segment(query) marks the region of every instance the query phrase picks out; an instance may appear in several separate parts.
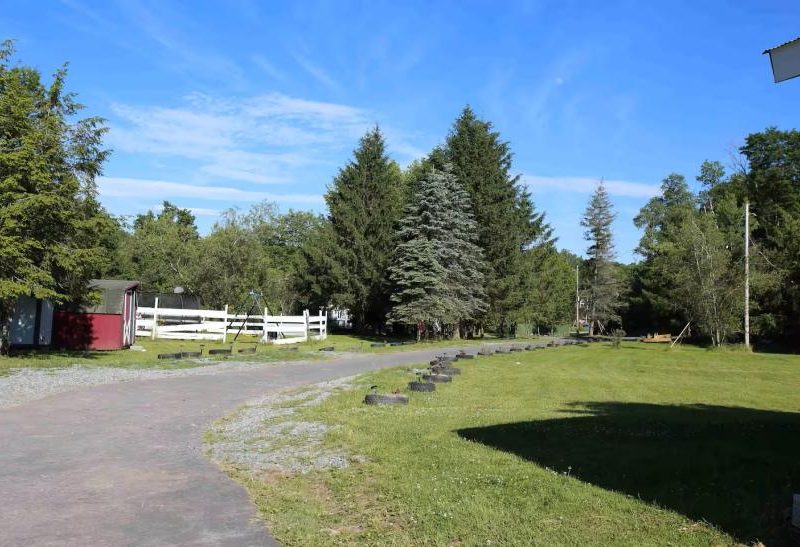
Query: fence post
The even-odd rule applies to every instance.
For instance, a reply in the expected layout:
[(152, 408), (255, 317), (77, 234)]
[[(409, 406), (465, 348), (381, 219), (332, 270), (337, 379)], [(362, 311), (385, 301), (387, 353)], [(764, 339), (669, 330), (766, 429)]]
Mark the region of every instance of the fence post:
[(304, 310), (304, 314), (303, 312), (304, 317), (305, 335), (305, 341), (309, 341), (309, 312), (308, 310)]
[(319, 308), (319, 331), (320, 339), (324, 341), (327, 337), (327, 333), (326, 324), (324, 323), (322, 308)]
[(224, 318), (223, 335), (222, 340), (223, 344), (226, 343), (227, 338), (228, 324), (228, 305), (226, 304), (224, 308)]
[(158, 310), (159, 298), (155, 296), (153, 315), (153, 322), (151, 330), (151, 339), (156, 341), (157, 335), (157, 330)]
[(268, 342), (268, 325), (267, 321), (268, 313), (268, 309), (266, 306), (263, 311), (263, 318), (262, 339), (263, 344)]

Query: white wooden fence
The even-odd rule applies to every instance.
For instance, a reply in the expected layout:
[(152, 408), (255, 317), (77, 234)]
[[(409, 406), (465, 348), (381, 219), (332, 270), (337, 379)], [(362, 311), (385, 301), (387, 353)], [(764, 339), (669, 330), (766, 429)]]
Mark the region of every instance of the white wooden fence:
[(241, 315), (229, 314), (228, 305), (222, 310), (159, 308), (157, 298), (154, 307), (137, 307), (136, 335), (156, 339), (203, 340), (219, 340), (226, 343), (229, 335), (234, 335), (241, 329), (242, 334), (259, 336), (264, 343), (288, 344), (310, 340), (323, 340), (327, 338), (327, 317), (321, 313), (317, 316), (310, 316), (307, 310), (297, 316), (270, 316), (265, 308), (262, 315)]
[(325, 340), (327, 336), (327, 316), (321, 312), (316, 316), (311, 316), (306, 309), (302, 315), (294, 316), (265, 316), (265, 329), (263, 337), (268, 343), (283, 344), (300, 342), (310, 340)]

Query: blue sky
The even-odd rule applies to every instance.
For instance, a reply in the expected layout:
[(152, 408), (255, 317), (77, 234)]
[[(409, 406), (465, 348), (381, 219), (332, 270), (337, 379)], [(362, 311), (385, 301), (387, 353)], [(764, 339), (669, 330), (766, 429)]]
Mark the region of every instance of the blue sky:
[(630, 261), (639, 236), (631, 220), (668, 173), (683, 172), (692, 183), (702, 160), (717, 159), (728, 165), (746, 134), (771, 126), (797, 128), (800, 111), (800, 79), (773, 85), (765, 49), (800, 35), (800, 2), (653, 2), (264, 2), (237, 0), (216, 3), (127, 0), (92, 2), (86, 0), (38, 1), (0, 0), (0, 37), (16, 38), (19, 59), (49, 74), (63, 62), (70, 61), (70, 85), (90, 112), (108, 118), (108, 145), (115, 150), (100, 181), (101, 199), (114, 214), (132, 215), (158, 206), (164, 198), (195, 211), (201, 229), (208, 230), (221, 210), (265, 199), (277, 200), (282, 209), (324, 210), (322, 194), (365, 130), (378, 122), (385, 132), (391, 156), (404, 166), (443, 140), (454, 118), (467, 103), (499, 130), (515, 152), (514, 169), (530, 187), (537, 207), (546, 212), (562, 247), (581, 253), (587, 247), (578, 221), (597, 179), (605, 178), (618, 214), (615, 230), (619, 259)]

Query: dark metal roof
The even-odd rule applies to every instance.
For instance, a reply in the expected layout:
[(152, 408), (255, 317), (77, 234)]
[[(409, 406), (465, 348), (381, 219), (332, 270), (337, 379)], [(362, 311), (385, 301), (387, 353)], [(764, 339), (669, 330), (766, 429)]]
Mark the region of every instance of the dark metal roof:
[(85, 313), (118, 314), (123, 314), (125, 294), (130, 290), (134, 289), (139, 286), (139, 281), (123, 280), (112, 280), (94, 279), (89, 282), (90, 288), (97, 292), (101, 292), (101, 298), (99, 302), (95, 304), (88, 304), (81, 307), (80, 312)]
[(790, 40), (772, 48), (767, 49), (762, 53), (765, 54), (770, 53), (770, 52), (798, 41), (800, 41), (800, 37), (797, 37), (797, 38)]
[(126, 280), (117, 280), (93, 279), (88, 284), (92, 289), (107, 290), (115, 290), (126, 291), (136, 287), (140, 284), (138, 281)]

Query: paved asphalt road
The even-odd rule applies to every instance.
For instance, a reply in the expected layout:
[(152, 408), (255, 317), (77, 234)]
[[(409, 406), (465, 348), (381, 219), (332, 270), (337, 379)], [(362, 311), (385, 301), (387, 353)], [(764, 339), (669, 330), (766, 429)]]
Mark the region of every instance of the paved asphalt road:
[(0, 546), (56, 546), (276, 545), (257, 517), (246, 492), (208, 461), (202, 451), (202, 436), (210, 423), (250, 399), (277, 390), (341, 377), (379, 368), (427, 361), (446, 350), (439, 349), (388, 354), (350, 356), (324, 361), (263, 365), (252, 370), (105, 385), (63, 393), (0, 411)]

